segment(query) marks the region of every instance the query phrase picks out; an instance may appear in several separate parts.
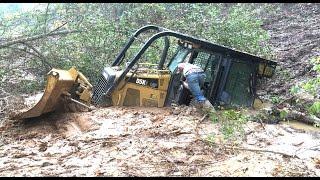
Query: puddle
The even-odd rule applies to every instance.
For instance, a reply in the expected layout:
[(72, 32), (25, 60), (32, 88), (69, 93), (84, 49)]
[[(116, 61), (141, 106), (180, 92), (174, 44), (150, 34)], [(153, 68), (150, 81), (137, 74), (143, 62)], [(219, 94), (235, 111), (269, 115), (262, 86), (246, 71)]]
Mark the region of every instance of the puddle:
[(280, 124), (284, 124), (289, 126), (295, 129), (303, 130), (307, 132), (320, 132), (320, 128), (312, 126), (313, 125), (309, 125), (298, 121), (288, 121), (284, 122), (280, 122)]

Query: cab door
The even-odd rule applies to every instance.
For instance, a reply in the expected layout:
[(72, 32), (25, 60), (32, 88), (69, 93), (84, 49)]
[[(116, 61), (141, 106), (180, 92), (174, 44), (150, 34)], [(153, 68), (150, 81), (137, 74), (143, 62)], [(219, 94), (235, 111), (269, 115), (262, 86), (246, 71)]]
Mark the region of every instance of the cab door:
[(197, 52), (197, 56), (189, 62), (196, 65), (202, 68), (204, 71), (206, 75), (205, 82), (202, 88), (204, 96), (213, 104), (216, 99), (216, 96), (218, 88), (219, 80), (221, 76), (220, 67), (222, 56), (221, 54), (213, 52), (208, 53), (210, 52), (199, 51), (201, 52)]
[(168, 68), (171, 74), (171, 77), (168, 88), (165, 103), (166, 107), (171, 105), (171, 103), (182, 104), (188, 104), (188, 97), (189, 95), (188, 90), (182, 88), (182, 83), (181, 85), (180, 81), (182, 77), (181, 74), (177, 74), (177, 66), (179, 63), (189, 61), (189, 57), (190, 58), (192, 53), (192, 49), (186, 48), (188, 47), (179, 46), (175, 54), (171, 60), (168, 65)]

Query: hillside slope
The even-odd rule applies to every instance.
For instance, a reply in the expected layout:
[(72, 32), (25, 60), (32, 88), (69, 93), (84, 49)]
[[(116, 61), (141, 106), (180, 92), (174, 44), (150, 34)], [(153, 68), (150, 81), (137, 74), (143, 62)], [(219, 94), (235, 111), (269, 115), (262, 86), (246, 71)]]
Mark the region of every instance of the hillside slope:
[(275, 15), (265, 15), (266, 20), (263, 26), (270, 34), (271, 38), (269, 42), (275, 54), (275, 59), (278, 63), (279, 66), (273, 80), (270, 81), (271, 83), (267, 85), (266, 89), (267, 93), (284, 96), (288, 96), (291, 87), (298, 82), (314, 76), (314, 72), (311, 71), (312, 65), (310, 65), (310, 59), (317, 56), (320, 56), (320, 4), (307, 3), (301, 4), (289, 3), (287, 4), (281, 4), (276, 6), (280, 9), (277, 9)]

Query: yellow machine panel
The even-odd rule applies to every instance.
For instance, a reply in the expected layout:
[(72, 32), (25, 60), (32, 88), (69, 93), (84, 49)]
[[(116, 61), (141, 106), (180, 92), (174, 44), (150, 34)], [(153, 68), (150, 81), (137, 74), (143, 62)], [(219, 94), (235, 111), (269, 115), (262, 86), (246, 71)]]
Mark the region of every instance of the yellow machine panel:
[(169, 71), (163, 70), (157, 70), (152, 73), (139, 73), (131, 74), (133, 73), (128, 73), (123, 81), (121, 81), (119, 85), (112, 95), (112, 101), (113, 105), (118, 106), (135, 106), (158, 107), (163, 107), (165, 102), (165, 97), (166, 99), (168, 84), (169, 86), (170, 76)]
[(265, 63), (259, 63), (259, 66), (258, 71), (259, 75), (265, 76), (266, 77), (270, 77), (274, 74), (275, 68), (275, 66), (272, 66), (274, 67), (268, 65)]

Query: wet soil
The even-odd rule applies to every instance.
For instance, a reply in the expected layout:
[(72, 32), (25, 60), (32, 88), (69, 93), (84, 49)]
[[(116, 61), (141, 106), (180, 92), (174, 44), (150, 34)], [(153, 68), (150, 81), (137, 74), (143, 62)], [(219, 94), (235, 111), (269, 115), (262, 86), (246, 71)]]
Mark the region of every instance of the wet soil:
[(278, 66), (274, 78), (260, 89), (263, 90), (262, 95), (274, 95), (286, 97), (290, 95), (289, 91), (292, 86), (315, 76), (315, 72), (312, 70), (312, 66), (310, 60), (315, 57), (320, 56), (320, 25), (319, 21), (320, 17), (320, 3), (284, 3), (282, 4), (273, 4), (275, 13), (271, 14), (265, 14), (263, 27), (270, 35), (270, 39), (268, 42), (271, 46), (274, 56), (273, 60), (278, 61)]
[[(1, 128), (0, 155), (0, 176), (7, 176), (319, 176), (320, 147), (319, 132), (305, 132), (291, 127), (285, 124), (271, 125), (249, 122), (245, 126), (245, 137), (233, 143), (233, 148), (228, 148), (219, 130), (219, 124), (215, 124), (198, 112), (195, 108), (187, 107), (153, 108), (125, 107), (109, 107), (86, 112), (62, 114), (53, 114), (26, 121), (9, 121)], [(261, 150), (275, 151), (271, 152), (256, 151)], [(286, 155), (280, 154), (273, 152), (280, 152)]]

